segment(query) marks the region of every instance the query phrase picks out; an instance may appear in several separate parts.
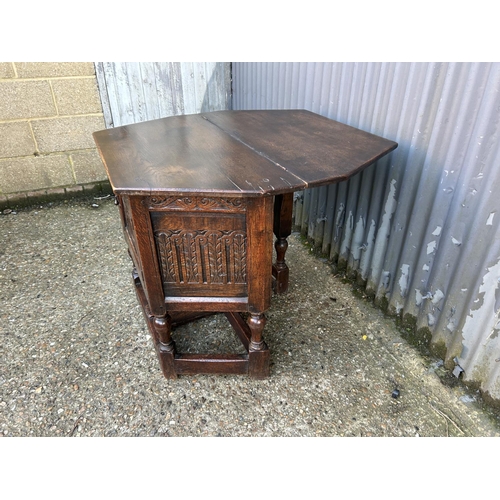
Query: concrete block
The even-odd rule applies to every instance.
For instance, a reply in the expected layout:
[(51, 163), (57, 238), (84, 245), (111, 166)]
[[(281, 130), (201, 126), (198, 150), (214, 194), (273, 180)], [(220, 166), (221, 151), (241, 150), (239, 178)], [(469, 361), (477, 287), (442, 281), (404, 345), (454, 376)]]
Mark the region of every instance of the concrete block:
[(19, 78), (59, 77), (74, 76), (88, 76), (95, 75), (95, 68), (93, 62), (16, 62), (15, 65)]
[(103, 196), (112, 195), (113, 193), (111, 186), (108, 180), (97, 183), (87, 184), (83, 185), (84, 192), (87, 194), (91, 193), (99, 196)]
[(32, 122), (32, 126), (37, 144), (40, 152), (45, 153), (68, 151), (83, 149), (94, 149), (95, 145), (92, 135), (94, 131), (100, 130), (105, 128), (103, 116), (76, 116), (74, 117), (58, 118), (43, 120), (36, 120)]
[(46, 190), (35, 190), (37, 191), (33, 191), (27, 192), (25, 193), (29, 204), (34, 205), (32, 204), (45, 203), (47, 200), (47, 194)]
[(36, 150), (31, 131), (28, 122), (9, 122), (5, 123), (0, 123), (0, 158), (9, 158), (19, 156), (25, 156), (32, 155)]
[(12, 63), (8, 62), (0, 62), (0, 79), (14, 78), (15, 74)]
[(65, 191), (69, 198), (69, 196), (73, 196), (83, 194), (84, 191), (82, 186), (80, 185), (76, 185), (74, 186), (67, 187), (66, 186)]
[(76, 78), (74, 79), (68, 79), (54, 80), (51, 82), (59, 115), (74, 115), (83, 114), (102, 113), (102, 108), (99, 94), (95, 78)]
[(49, 81), (10, 81), (0, 81), (0, 120), (24, 119), (33, 118), (54, 116), (56, 112)]
[(7, 206), (9, 206), (9, 208), (12, 208), (20, 206), (24, 206), (28, 204), (27, 199), (26, 193), (14, 193), (12, 194), (8, 194), (6, 195), (7, 201)]
[(46, 190), (46, 192), (45, 197), (47, 201), (52, 201), (66, 199), (67, 197), (65, 188), (54, 188)]
[(5, 194), (31, 191), (75, 184), (70, 164), (69, 159), (66, 155), (53, 155), (49, 156), (29, 157), (0, 160), (0, 191)]
[(107, 180), (107, 175), (99, 155), (96, 150), (86, 152), (76, 153), (71, 155), (75, 176), (77, 184), (84, 184), (98, 182)]
[(44, 204), (52, 201), (65, 199), (67, 196), (64, 188), (53, 188), (55, 189), (31, 191), (23, 194), (27, 195), (26, 196), (26, 205), (31, 206)]

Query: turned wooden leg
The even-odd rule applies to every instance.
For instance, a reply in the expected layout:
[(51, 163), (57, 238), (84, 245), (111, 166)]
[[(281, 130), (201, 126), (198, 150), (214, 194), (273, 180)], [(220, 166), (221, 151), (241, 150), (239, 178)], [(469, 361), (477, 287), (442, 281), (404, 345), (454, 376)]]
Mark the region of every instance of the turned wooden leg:
[(156, 334), (157, 342), (157, 346), (156, 346), (163, 373), (166, 378), (177, 378), (176, 370), (174, 366), (175, 350), (175, 344), (171, 337), (172, 323), (171, 318), (168, 314), (163, 317), (154, 317), (152, 325)]
[(274, 219), (273, 230), (276, 237), (275, 247), (276, 253), (276, 260), (272, 269), (275, 280), (275, 292), (279, 294), (287, 291), (289, 278), (289, 269), (285, 260), (285, 256), (288, 245), (287, 239), (291, 232), (293, 204), (293, 193), (275, 196), (274, 211)]
[(270, 352), (265, 342), (264, 342), (262, 334), (266, 321), (264, 314), (257, 314), (251, 313), (247, 321), (251, 333), (249, 347), (249, 376), (261, 379), (268, 377), (270, 369)]
[(288, 247), (288, 243), (286, 238), (282, 237), (277, 239), (275, 243), (275, 246), (277, 257), (276, 261), (273, 265), (273, 275), (276, 279), (275, 288), (275, 292), (279, 294), (286, 292), (288, 288), (289, 276), (289, 269), (285, 261), (285, 254)]

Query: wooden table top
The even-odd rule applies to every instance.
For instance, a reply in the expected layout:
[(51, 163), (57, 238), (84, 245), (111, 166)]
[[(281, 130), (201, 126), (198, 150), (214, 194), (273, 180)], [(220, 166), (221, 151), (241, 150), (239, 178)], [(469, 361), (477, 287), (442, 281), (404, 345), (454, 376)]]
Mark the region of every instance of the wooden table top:
[(207, 195), (256, 196), (281, 194), (345, 180), (396, 148), (397, 143), (343, 124), (305, 110), (259, 110), (255, 111), (221, 111), (165, 118), (94, 132), (94, 138), (114, 191), (118, 194), (160, 194), (177, 193)]

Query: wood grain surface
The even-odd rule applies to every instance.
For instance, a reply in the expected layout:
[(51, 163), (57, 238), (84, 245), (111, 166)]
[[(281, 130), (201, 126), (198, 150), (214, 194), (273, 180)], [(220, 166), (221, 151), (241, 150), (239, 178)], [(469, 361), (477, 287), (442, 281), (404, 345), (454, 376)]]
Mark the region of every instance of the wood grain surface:
[(303, 110), (263, 110), (259, 111), (220, 111), (201, 114), (170, 117), (94, 132), (94, 138), (115, 193), (139, 194), (192, 193), (203, 195), (257, 196), (280, 194), (344, 180), (372, 163), (397, 147), (397, 143)]

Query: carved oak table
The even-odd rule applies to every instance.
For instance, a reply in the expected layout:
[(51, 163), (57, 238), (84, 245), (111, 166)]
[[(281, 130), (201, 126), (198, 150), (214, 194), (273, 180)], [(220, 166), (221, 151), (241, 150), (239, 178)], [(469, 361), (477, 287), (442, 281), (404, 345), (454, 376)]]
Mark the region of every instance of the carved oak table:
[[(270, 306), (273, 285), (278, 294), (287, 290), (289, 272), (285, 260), (287, 237), (291, 234), (293, 192), (345, 180), (396, 148), (396, 143), (304, 110), (263, 110), (259, 111), (223, 111), (172, 117), (113, 128), (94, 133), (95, 140), (119, 206), (125, 237), (134, 268), (133, 277), (137, 294), (156, 348), (163, 374), (168, 378), (176, 378), (178, 374), (212, 373), (245, 374), (258, 379), (269, 376), (270, 351), (263, 339), (265, 312)], [(175, 325), (215, 312), (224, 312), (246, 350), (246, 354), (194, 354), (177, 352), (171, 331)], [(273, 231), (276, 238), (276, 258), (273, 265)]]

